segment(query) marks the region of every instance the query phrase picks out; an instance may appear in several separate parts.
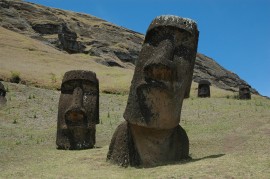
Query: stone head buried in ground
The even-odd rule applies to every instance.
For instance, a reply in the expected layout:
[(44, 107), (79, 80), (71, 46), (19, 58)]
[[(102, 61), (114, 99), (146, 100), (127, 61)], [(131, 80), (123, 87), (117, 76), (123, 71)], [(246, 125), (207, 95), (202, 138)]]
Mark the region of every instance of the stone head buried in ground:
[(179, 125), (182, 105), (186, 90), (191, 83), (195, 59), (197, 50), (198, 36), (199, 34), (196, 23), (192, 20), (175, 16), (170, 16), (169, 15), (156, 17), (152, 22), (148, 28), (144, 42), (136, 64), (134, 75), (131, 84), (129, 96), (124, 116), (125, 122), (119, 125), (112, 138), (107, 156), (107, 160), (122, 166), (138, 166), (149, 167), (189, 158), (189, 141), (185, 130)]
[(57, 136), (56, 143), (58, 149), (68, 149), (77, 150), (82, 149), (93, 148), (95, 144), (96, 140), (95, 134), (96, 132), (96, 126), (99, 122), (99, 83), (95, 73), (90, 71), (75, 70), (66, 72), (63, 79), (61, 87), (61, 93), (59, 101), (58, 113), (57, 132)]

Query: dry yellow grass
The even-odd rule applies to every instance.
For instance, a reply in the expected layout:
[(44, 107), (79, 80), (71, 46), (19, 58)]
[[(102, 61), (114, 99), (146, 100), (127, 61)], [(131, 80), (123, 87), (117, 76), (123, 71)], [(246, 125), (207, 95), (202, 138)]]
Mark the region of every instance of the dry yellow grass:
[(6, 80), (11, 77), (11, 72), (19, 72), (21, 77), (27, 84), (31, 84), (48, 88), (54, 88), (59, 87), (63, 76), (66, 71), (78, 69), (95, 71), (100, 82), (100, 87), (102, 91), (119, 92), (127, 92), (129, 88), (130, 83), (133, 73), (133, 69), (126, 69), (115, 67), (107, 67), (95, 62), (96, 59), (88, 55), (71, 55), (60, 51), (38, 41), (14, 32), (5, 29), (0, 27), (0, 77)]

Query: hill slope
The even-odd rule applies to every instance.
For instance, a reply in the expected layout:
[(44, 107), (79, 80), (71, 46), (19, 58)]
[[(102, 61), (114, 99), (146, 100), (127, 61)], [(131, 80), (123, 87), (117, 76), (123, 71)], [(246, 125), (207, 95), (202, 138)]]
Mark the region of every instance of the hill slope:
[(100, 87), (101, 91), (108, 91), (114, 93), (128, 93), (130, 82), (133, 74), (133, 70), (128, 68), (110, 67), (105, 66), (94, 61), (97, 58), (87, 56), (84, 54), (76, 54), (70, 55), (61, 51), (59, 51), (52, 47), (44, 44), (39, 41), (12, 31), (0, 27), (0, 79), (8, 82), (11, 77), (12, 73), (19, 73), (23, 83), (40, 87), (53, 88), (59, 88), (64, 74), (67, 70), (80, 69), (95, 71), (100, 82)]
[[(115, 66), (127, 69), (132, 69), (137, 58), (144, 38), (142, 34), (115, 25), (111, 23), (90, 15), (61, 10), (21, 1), (14, 1), (2, 0), (0, 3), (0, 26), (38, 40), (39, 41), (58, 50), (66, 51), (70, 54), (86, 54), (85, 59), (89, 58), (92, 61), (108, 66)], [(225, 69), (212, 59), (202, 54), (198, 54), (196, 61), (193, 79), (197, 82), (201, 79), (208, 79), (213, 85), (223, 89), (234, 91), (238, 91), (238, 85), (247, 83), (241, 79), (235, 74)], [(254, 88), (252, 92), (258, 95), (258, 93)], [(1, 61), (9, 59), (0, 58)]]

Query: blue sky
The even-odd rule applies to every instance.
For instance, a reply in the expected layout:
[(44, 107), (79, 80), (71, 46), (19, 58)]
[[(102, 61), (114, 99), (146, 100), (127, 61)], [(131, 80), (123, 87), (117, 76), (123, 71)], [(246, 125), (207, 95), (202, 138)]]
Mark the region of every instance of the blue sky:
[(197, 22), (200, 32), (198, 51), (216, 60), (221, 65), (227, 69), (237, 74), (263, 95), (270, 96), (270, 4), (270, 0), (165, 0), (74, 0), (26, 0), (32, 2), (46, 6), (90, 14), (108, 21), (120, 26), (145, 34), (149, 24), (156, 16), (168, 14), (191, 18)]

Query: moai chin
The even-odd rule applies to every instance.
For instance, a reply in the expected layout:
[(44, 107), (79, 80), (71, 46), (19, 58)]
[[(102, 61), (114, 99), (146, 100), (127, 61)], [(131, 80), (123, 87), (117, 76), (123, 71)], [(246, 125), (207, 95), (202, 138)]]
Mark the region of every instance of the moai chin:
[(96, 124), (99, 124), (99, 83), (95, 73), (90, 71), (75, 70), (73, 71), (69, 71), (65, 73), (61, 86), (61, 93), (59, 101), (58, 111), (57, 132), (56, 144), (58, 149), (66, 149), (75, 150), (93, 148), (95, 143)]
[(7, 101), (5, 95), (6, 97), (6, 91), (3, 84), (0, 82), (0, 107), (1, 107), (5, 105)]
[(134, 75), (131, 84), (129, 96), (124, 116), (126, 121), (119, 125), (112, 138), (107, 156), (107, 160), (122, 166), (137, 166), (150, 167), (189, 158), (189, 141), (186, 132), (179, 124), (182, 104), (186, 90), (192, 79), (193, 70), (195, 61), (199, 33), (195, 22), (189, 19), (173, 16), (157, 16), (152, 22), (148, 28), (144, 42), (136, 64)]
[(198, 97), (204, 98), (205, 97), (210, 97), (210, 87), (211, 83), (207, 80), (200, 80), (198, 86)]
[(247, 99), (245, 100), (251, 99), (251, 97), (250, 86), (248, 85), (240, 85), (239, 88), (239, 99)]

